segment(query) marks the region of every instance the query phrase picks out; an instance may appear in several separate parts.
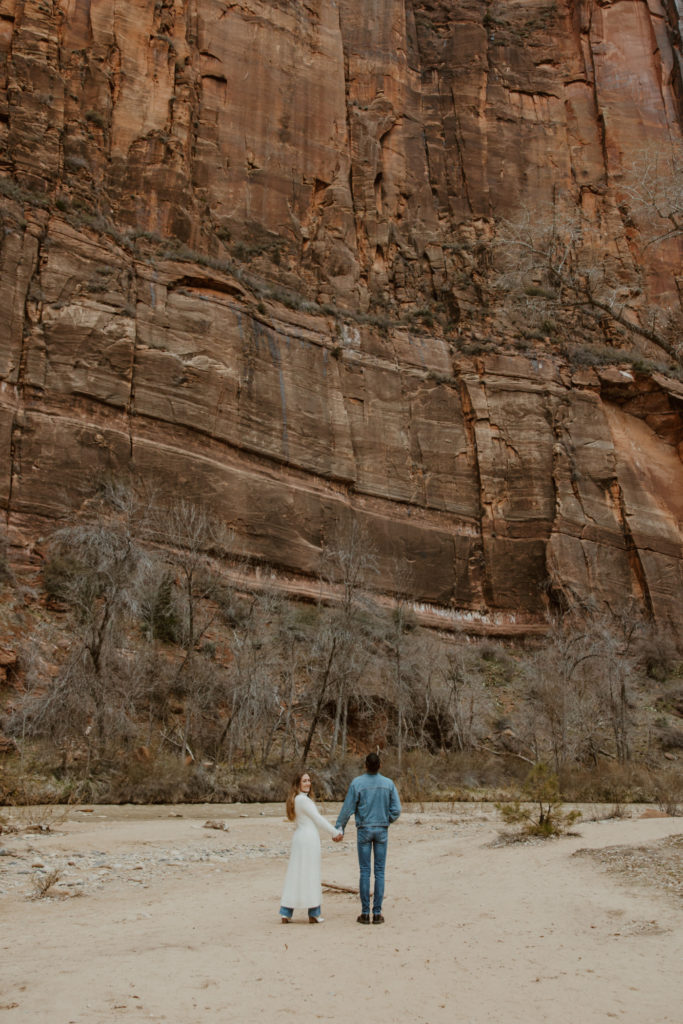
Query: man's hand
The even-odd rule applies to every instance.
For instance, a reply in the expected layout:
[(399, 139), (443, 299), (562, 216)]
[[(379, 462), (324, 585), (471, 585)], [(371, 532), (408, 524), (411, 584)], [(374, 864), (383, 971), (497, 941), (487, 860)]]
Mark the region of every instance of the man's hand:
[(343, 840), (344, 836), (343, 832), (337, 836), (333, 838), (334, 843), (335, 842), (340, 842)]

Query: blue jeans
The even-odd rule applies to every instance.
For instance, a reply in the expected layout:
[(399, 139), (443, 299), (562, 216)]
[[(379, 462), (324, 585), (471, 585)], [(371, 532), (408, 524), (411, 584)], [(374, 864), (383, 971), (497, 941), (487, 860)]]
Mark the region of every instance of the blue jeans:
[[(281, 905), (279, 912), (280, 916), (291, 919), (293, 915), (293, 908), (288, 908)], [(321, 913), (321, 906), (308, 909), (308, 916), (318, 918)]]
[(371, 859), (374, 854), (374, 886), (372, 911), (374, 915), (381, 914), (383, 901), (385, 878), (385, 868), (388, 838), (388, 828), (379, 826), (357, 828), (357, 849), (360, 872), (360, 893), (362, 914), (370, 914), (370, 889)]

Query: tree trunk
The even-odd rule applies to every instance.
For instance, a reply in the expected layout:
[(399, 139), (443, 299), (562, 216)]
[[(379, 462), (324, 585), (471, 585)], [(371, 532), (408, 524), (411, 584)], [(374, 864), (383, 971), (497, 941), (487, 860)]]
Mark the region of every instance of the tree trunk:
[(318, 699), (302, 754), (302, 764), (305, 763), (309, 753), (315, 730), (320, 716), (332, 666), (337, 642), (336, 636), (332, 642), (330, 652), (318, 695)]

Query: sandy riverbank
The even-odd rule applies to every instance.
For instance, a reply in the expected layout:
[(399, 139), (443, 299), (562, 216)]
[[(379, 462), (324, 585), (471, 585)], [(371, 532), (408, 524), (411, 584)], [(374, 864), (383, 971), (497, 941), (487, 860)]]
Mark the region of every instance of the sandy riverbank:
[[(284, 928), (276, 912), (292, 833), (280, 806), (70, 809), (66, 822), (51, 816), (51, 833), (0, 834), (0, 1022), (27, 1024), (89, 1024), (149, 1020), (181, 1024), (263, 1024), (278, 1019), (341, 1021), (497, 1024), (602, 1024), (613, 1019), (629, 1024), (681, 1024), (683, 917), (672, 879), (650, 885), (642, 868), (664, 838), (683, 835), (683, 818), (633, 818), (579, 823), (580, 837), (521, 845), (491, 846), (500, 828), (494, 808), (482, 804), (407, 810), (391, 832), (384, 926), (364, 928), (354, 922), (359, 909), (356, 896), (332, 892), (323, 898), (324, 925), (310, 927), (303, 917)], [(323, 880), (340, 886), (358, 886), (353, 826), (343, 844), (323, 843)], [(575, 852), (621, 846), (644, 846), (639, 873), (613, 873), (597, 858)], [(61, 873), (54, 898), (29, 899), (35, 881), (54, 869)], [(226, 821), (227, 831), (202, 827), (207, 819)], [(338, 806), (328, 805), (322, 809), (333, 821)]]

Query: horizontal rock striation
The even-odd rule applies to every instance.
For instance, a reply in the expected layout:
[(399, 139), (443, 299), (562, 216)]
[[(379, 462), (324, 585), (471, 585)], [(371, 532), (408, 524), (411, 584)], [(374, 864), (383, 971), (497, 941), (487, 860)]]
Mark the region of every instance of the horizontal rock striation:
[(50, 522), (85, 501), (101, 474), (130, 472), (159, 481), (162, 489), (204, 501), (231, 524), (253, 562), (271, 565), (283, 586), (302, 594), (318, 572), (321, 548), (358, 519), (380, 555), (376, 590), (393, 594), (407, 577), (424, 620), (445, 626), (514, 633), (535, 629), (550, 602), (591, 599), (617, 610), (634, 598), (644, 610), (681, 632), (682, 387), (661, 374), (624, 368), (571, 367), (551, 353), (477, 352), (463, 343), (474, 321), (502, 337), (495, 313), (481, 303), (490, 225), (535, 204), (560, 209), (568, 193), (602, 229), (628, 291), (672, 303), (680, 285), (681, 238), (646, 248), (623, 204), (623, 184), (642, 156), (681, 138), (680, 12), (676, 1), (500, 0), (336, 0), (158, 0), (0, 0), (0, 292), (0, 500), (15, 542), (31, 546)]
[(631, 594), (663, 621), (677, 621), (681, 588), (681, 408), (683, 388), (661, 377), (641, 376), (630, 370), (569, 370), (550, 359), (506, 355), (464, 356), (445, 340), (407, 330), (347, 324), (254, 298), (233, 277), (177, 261), (141, 262), (89, 231), (79, 232), (55, 215), (46, 222), (35, 276), (21, 270), (36, 265), (36, 240), (29, 228), (13, 237), (14, 263), (4, 275), (16, 288), (28, 283), (26, 323), (7, 321), (2, 352), (5, 377), (0, 403), (5, 470), (0, 481), (0, 498), (14, 526), (28, 535), (86, 499), (99, 476), (129, 472), (158, 480), (163, 490), (204, 501), (234, 527), (246, 552), (287, 576), (316, 576), (322, 544), (336, 539), (351, 516), (359, 519), (381, 558), (377, 589), (394, 592), (407, 565), (415, 599), (473, 621), (523, 626), (542, 615), (549, 590), (619, 606)]

